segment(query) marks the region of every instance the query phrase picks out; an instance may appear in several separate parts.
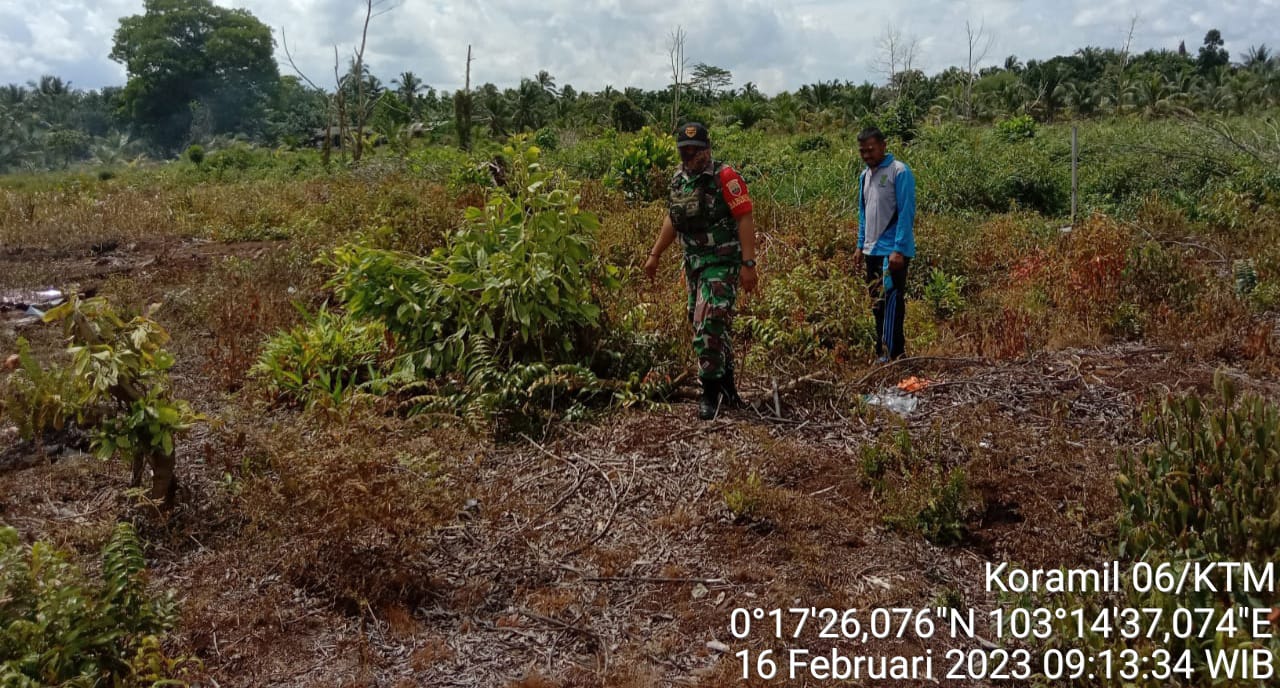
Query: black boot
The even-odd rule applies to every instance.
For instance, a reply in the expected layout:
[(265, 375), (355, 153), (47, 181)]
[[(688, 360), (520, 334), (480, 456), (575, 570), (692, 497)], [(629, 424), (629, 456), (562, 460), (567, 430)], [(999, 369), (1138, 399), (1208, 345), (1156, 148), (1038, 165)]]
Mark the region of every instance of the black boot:
[(721, 396), (726, 407), (736, 409), (742, 409), (745, 405), (738, 392), (735, 385), (733, 368), (731, 364), (727, 369), (725, 375), (721, 380)]
[(702, 385), (702, 393), (699, 402), (699, 409), (698, 416), (700, 420), (710, 420), (714, 419), (717, 413), (721, 394), (721, 380), (707, 380), (705, 379), (701, 381)]

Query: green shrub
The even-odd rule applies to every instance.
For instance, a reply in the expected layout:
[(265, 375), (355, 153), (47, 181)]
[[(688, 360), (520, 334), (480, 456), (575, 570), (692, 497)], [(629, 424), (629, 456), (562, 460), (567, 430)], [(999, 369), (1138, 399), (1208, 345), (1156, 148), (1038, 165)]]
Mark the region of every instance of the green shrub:
[(557, 149), (559, 145), (559, 133), (554, 129), (549, 127), (545, 127), (538, 130), (535, 134), (533, 139), (533, 143), (542, 150), (553, 151)]
[(1280, 462), (1280, 412), (1276, 404), (1256, 394), (1238, 394), (1235, 384), (1222, 372), (1215, 378), (1216, 401), (1211, 407), (1195, 396), (1168, 399), (1146, 421), (1153, 443), (1145, 451), (1122, 458), (1117, 485), (1123, 506), (1121, 528), (1121, 556), (1167, 555), (1172, 552), (1221, 558), (1225, 560), (1259, 562), (1275, 560), (1280, 547), (1280, 476), (1274, 469)]
[(1037, 124), (1030, 115), (1024, 114), (1000, 121), (995, 124), (995, 130), (998, 137), (1008, 143), (1014, 143), (1018, 141), (1031, 139), (1035, 137), (1037, 130)]
[(951, 470), (943, 480), (931, 471), (929, 487), (925, 500), (916, 517), (916, 527), (929, 542), (939, 545), (953, 545), (962, 542), (968, 532), (966, 521), (971, 509), (971, 498), (967, 485), (967, 478), (963, 469), (958, 467)]
[(84, 396), (76, 402), (83, 408), (94, 409), (98, 423), (93, 443), (95, 453), (102, 458), (118, 456), (131, 462), (134, 488), (140, 486), (145, 466), (152, 474), (151, 499), (173, 505), (177, 488), (175, 442), (178, 437), (204, 418), (194, 412), (187, 401), (173, 398), (168, 372), (176, 360), (164, 347), (169, 341), (169, 334), (151, 317), (156, 307), (126, 320), (102, 296), (83, 300), (73, 293), (65, 302), (44, 315), (45, 322), (62, 321), (71, 344), (67, 350), (72, 358), (71, 372), (83, 382)]
[(725, 505), (736, 521), (750, 520), (761, 507), (764, 490), (762, 480), (758, 472), (753, 470), (744, 477), (738, 477), (719, 488)]
[(167, 659), (159, 649), (159, 639), (173, 624), (175, 606), (171, 594), (155, 598), (146, 592), (145, 561), (136, 535), (129, 524), (119, 524), (102, 552), (102, 581), (93, 581), (62, 552), (43, 542), (21, 546), (17, 531), (10, 527), (0, 528), (0, 686), (35, 686), (158, 685), (185, 685), (200, 670), (197, 661)]
[(944, 319), (949, 318), (963, 310), (967, 304), (963, 292), (967, 280), (961, 276), (950, 276), (940, 269), (935, 269), (930, 272), (929, 278), (925, 285), (924, 292), (925, 300), (937, 316)]
[(1242, 259), (1234, 261), (1232, 268), (1236, 293), (1241, 296), (1246, 296), (1252, 293), (1258, 287), (1258, 278), (1255, 261), (1248, 259)]
[(205, 160), (206, 155), (203, 146), (197, 144), (193, 144), (187, 148), (184, 155), (189, 161), (199, 167)]
[(605, 178), (605, 184), (610, 187), (620, 189), (627, 197), (646, 201), (661, 197), (666, 191), (668, 177), (677, 160), (677, 154), (672, 137), (662, 135), (650, 128), (645, 128), (628, 144)]
[(820, 134), (815, 134), (803, 137), (796, 141), (795, 148), (798, 152), (805, 153), (805, 152), (826, 151), (831, 147), (831, 143), (828, 138)]
[(1193, 263), (1185, 259), (1184, 255), (1155, 241), (1145, 241), (1130, 248), (1126, 259), (1122, 291), (1124, 296), (1139, 305), (1149, 308), (1164, 306), (1178, 310), (1186, 310), (1191, 308), (1200, 289)]
[(398, 373), (427, 379), (409, 391), (418, 410), (468, 409), (480, 415), (528, 403), (553, 390), (598, 389), (591, 367), (600, 353), (601, 295), (618, 287), (615, 268), (605, 265), (594, 250), (598, 219), (581, 209), (569, 183), (542, 170), (537, 147), (506, 148), (511, 164), (509, 189), (495, 190), (484, 207), (467, 209), (465, 227), (427, 257), (348, 244), (336, 250), (328, 261), (336, 273), (330, 285), (353, 318), (382, 323), (397, 342), (398, 356), (394, 366)]
[(28, 342), (22, 338), (18, 338), (19, 367), (7, 377), (0, 389), (0, 408), (5, 416), (17, 426), (20, 437), (27, 440), (39, 439), (66, 428), (84, 415), (86, 410), (83, 404), (87, 391), (83, 380), (68, 367), (52, 366), (46, 369), (32, 356)]
[(739, 319), (741, 331), (749, 336), (752, 345), (748, 357), (780, 361), (800, 362), (811, 361), (851, 347), (870, 347), (874, 341), (874, 322), (866, 305), (865, 288), (859, 278), (843, 271), (824, 271), (810, 264), (801, 264), (785, 275), (764, 283), (761, 298), (745, 303), (743, 315)]
[(359, 320), (323, 307), (314, 315), (304, 314), (305, 322), (287, 331), (270, 337), (250, 374), (264, 381), (267, 390), (277, 398), (299, 403), (308, 409), (318, 404), (328, 407), (338, 407), (347, 395), (361, 386), (381, 376), (381, 357), (385, 336), (385, 328), (381, 322)]
[[(885, 522), (905, 532), (917, 532), (930, 542), (942, 546), (958, 544), (968, 535), (967, 521), (974, 511), (975, 499), (967, 486), (967, 476), (963, 468), (957, 467), (945, 473), (936, 465), (917, 471), (907, 466), (899, 447), (891, 450), (881, 450), (881, 456), (885, 458), (887, 452), (897, 455), (902, 469), (906, 474), (903, 483), (888, 496), (888, 511), (884, 517)], [(873, 479), (873, 485), (879, 485), (879, 481)]]
[[(1124, 580), (1132, 581), (1136, 567), (1176, 583), (1191, 565), (1218, 562), (1246, 562), (1255, 567), (1274, 565), (1280, 558), (1280, 476), (1274, 468), (1280, 460), (1280, 410), (1274, 402), (1254, 393), (1240, 394), (1224, 372), (1214, 376), (1215, 399), (1207, 402), (1194, 395), (1169, 398), (1144, 416), (1144, 427), (1152, 441), (1142, 449), (1122, 454), (1116, 484), (1121, 506), (1115, 556), (1129, 564)], [(1083, 649), (1086, 653), (1135, 651), (1148, 657), (1154, 648), (1168, 651), (1174, 659), (1189, 651), (1191, 673), (1178, 686), (1260, 685), (1256, 680), (1214, 680), (1205, 662), (1205, 651), (1230, 651), (1267, 648), (1272, 654), (1280, 649), (1277, 639), (1253, 638), (1252, 616), (1246, 619), (1234, 613), (1241, 609), (1265, 608), (1273, 603), (1244, 585), (1242, 569), (1219, 568), (1208, 576), (1212, 584), (1171, 585), (1181, 590), (1164, 592), (1158, 584), (1149, 592), (1140, 592), (1131, 584), (1117, 594), (1073, 593), (1022, 601), (1036, 607), (1079, 609), (1088, 620), (1115, 608), (1143, 609), (1143, 626), (1152, 628), (1136, 637), (1090, 632), (1081, 639), (1071, 623), (1059, 626), (1046, 646)], [(1196, 610), (1196, 619), (1214, 618), (1214, 625), (1193, 633), (1174, 633), (1172, 620), (1178, 610)], [(1130, 685), (1150, 688), (1170, 684), (1144, 675)], [(1238, 619), (1234, 634), (1217, 621)], [(1156, 609), (1163, 621), (1154, 626)]]

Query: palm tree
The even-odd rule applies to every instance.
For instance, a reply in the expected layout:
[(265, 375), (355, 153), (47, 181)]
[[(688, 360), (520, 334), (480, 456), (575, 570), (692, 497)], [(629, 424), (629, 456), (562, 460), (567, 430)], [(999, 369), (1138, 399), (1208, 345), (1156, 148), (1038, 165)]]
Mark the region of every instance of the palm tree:
[(411, 71), (405, 71), (392, 81), (400, 97), (411, 117), (417, 118), (420, 110), (418, 94), (424, 90), (424, 82)]
[(803, 110), (803, 104), (800, 98), (788, 92), (782, 92), (775, 97), (772, 102), (773, 120), (779, 125), (787, 129), (794, 129), (801, 117)]
[(510, 126), (511, 110), (510, 103), (503, 93), (493, 83), (485, 83), (475, 95), (475, 102), (478, 106), (479, 113), (488, 120), (490, 133), (495, 136), (502, 136), (506, 135)]
[(846, 122), (856, 121), (875, 110), (875, 85), (868, 82), (858, 85), (846, 82), (839, 90), (836, 96), (836, 102), (843, 112)]
[(1075, 51), (1074, 56), (1077, 62), (1078, 68), (1076, 77), (1091, 80), (1099, 79), (1104, 72), (1109, 61), (1108, 51), (1092, 46), (1086, 46)]
[(541, 127), (544, 119), (543, 110), (546, 94), (543, 86), (537, 80), (523, 79), (512, 100), (512, 115), (514, 125), (520, 129), (537, 129)]
[(535, 81), (539, 88), (553, 100), (559, 95), (556, 86), (554, 77), (547, 70), (540, 70), (535, 77)]
[(743, 97), (729, 102), (728, 107), (728, 115), (744, 129), (748, 129), (767, 117), (769, 112), (768, 104), (762, 100)]
[(802, 86), (797, 95), (811, 112), (820, 112), (835, 105), (839, 85), (837, 81), (833, 80), (829, 82), (819, 81), (808, 85)]
[(1247, 51), (1244, 59), (1240, 65), (1246, 69), (1255, 70), (1264, 70), (1272, 66), (1274, 58), (1265, 43), (1255, 47), (1251, 46)]

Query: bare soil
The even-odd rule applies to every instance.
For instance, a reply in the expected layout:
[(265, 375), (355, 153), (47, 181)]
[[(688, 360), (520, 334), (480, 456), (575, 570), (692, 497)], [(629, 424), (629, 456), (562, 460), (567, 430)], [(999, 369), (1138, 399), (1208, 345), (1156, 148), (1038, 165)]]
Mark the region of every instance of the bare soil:
[[(692, 402), (675, 400), (665, 408), (617, 411), (587, 421), (497, 438), (374, 413), (329, 420), (266, 407), (251, 396), (214, 392), (202, 377), (200, 338), (179, 344), (187, 357), (176, 375), (180, 393), (220, 420), (188, 436), (181, 450), (182, 504), (164, 520), (147, 517), (126, 498), (127, 468), (90, 459), (75, 448), (54, 453), (31, 447), (0, 465), (0, 517), (30, 540), (45, 539), (89, 555), (119, 519), (135, 519), (145, 536), (155, 589), (175, 589), (183, 607), (170, 650), (202, 659), (212, 686), (691, 686), (765, 685), (740, 679), (740, 649), (832, 648), (811, 626), (800, 638), (778, 640), (758, 625), (745, 640), (729, 635), (733, 609), (937, 607), (947, 601), (985, 613), (1000, 602), (981, 587), (985, 562), (1015, 562), (1027, 566), (1094, 566), (1108, 559), (1118, 505), (1114, 488), (1115, 457), (1142, 444), (1140, 411), (1166, 393), (1209, 387), (1217, 364), (1193, 361), (1179, 351), (1138, 345), (1046, 352), (1021, 360), (911, 359), (890, 366), (812, 375), (777, 396), (761, 371), (743, 371), (745, 389), (762, 410), (729, 410), (713, 422), (697, 422)], [(303, 551), (321, 571), (329, 551), (379, 552), (378, 532), (360, 531), (371, 542), (306, 542), (306, 532), (285, 532), (257, 511), (258, 494), (290, 488), (273, 461), (311, 456), (357, 457), (421, 457), (441, 465), (451, 510), (438, 528), (419, 532), (421, 558), (401, 563), (411, 576), (367, 585), (402, 592), (365, 599), (328, 586), (295, 558)], [(221, 244), (172, 242), (46, 253), (0, 250), (1, 289), (77, 284), (90, 290), (125, 273), (145, 292), (191, 283), (225, 255), (254, 259), (282, 249), (278, 242)], [(895, 516), (924, 477), (963, 467), (970, 492), (964, 539), (954, 546), (935, 546)], [(907, 639), (838, 645), (847, 653), (902, 656), (980, 647), (980, 640)], [(933, 380), (908, 418), (864, 405), (862, 397), (912, 375)], [(878, 478), (867, 473), (865, 446), (888, 452), (904, 429), (911, 441)], [(1228, 370), (1247, 386), (1276, 393), (1276, 384)], [(734, 514), (730, 495), (750, 504)], [(55, 343), (55, 332), (32, 337)]]

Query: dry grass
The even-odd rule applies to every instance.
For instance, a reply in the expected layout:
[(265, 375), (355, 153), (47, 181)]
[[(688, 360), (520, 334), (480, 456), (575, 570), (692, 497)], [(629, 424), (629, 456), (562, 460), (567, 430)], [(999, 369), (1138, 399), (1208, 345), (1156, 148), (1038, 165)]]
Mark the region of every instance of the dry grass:
[[(1256, 252), (1264, 278), (1272, 268), (1274, 219), (1260, 208), (1232, 238), (1220, 238), (1155, 203), (1133, 225), (1096, 217), (1064, 236), (1035, 216), (1011, 214), (954, 226), (951, 218), (923, 218), (918, 285), (932, 266), (969, 277), (965, 311), (944, 320), (915, 298), (909, 311), (913, 350), (955, 359), (910, 361), (878, 372), (866, 369), (858, 346), (790, 361), (824, 380), (781, 394), (782, 419), (739, 410), (711, 424), (692, 421), (692, 406), (611, 412), (592, 424), (557, 424), (536, 435), (497, 443), (437, 419), (403, 420), (354, 405), (345, 415), (309, 416), (264, 406), (242, 382), (264, 336), (297, 318), (291, 302), (323, 302), (325, 271), (311, 261), (346, 238), (413, 251), (429, 251), (458, 225), (463, 198), (427, 181), (397, 177), (374, 181), (352, 178), (145, 188), (116, 183), (0, 193), (0, 287), (79, 282), (127, 304), (166, 303), (160, 319), (175, 335), (177, 391), (217, 418), (182, 445), (185, 503), (168, 521), (143, 524), (156, 585), (178, 589), (184, 617), (172, 643), (202, 659), (219, 685), (657, 686), (738, 684), (736, 659), (707, 649), (710, 639), (757, 651), (776, 644), (763, 634), (733, 642), (726, 628), (732, 608), (924, 606), (955, 597), (982, 610), (996, 603), (978, 587), (981, 562), (1014, 560), (1036, 566), (1080, 566), (1104, 555), (1117, 506), (1113, 486), (1114, 452), (1139, 441), (1133, 420), (1144, 403), (1170, 389), (1205, 388), (1216, 365), (1232, 363), (1243, 377), (1275, 370), (1275, 321), (1236, 296), (1213, 251)], [(80, 552), (95, 549), (115, 519), (136, 517), (121, 493), (126, 473), (120, 465), (70, 460), (6, 474), (0, 482), (0, 520)], [(605, 214), (601, 251), (624, 270), (625, 289), (608, 304), (611, 319), (648, 303), (647, 327), (686, 348), (682, 289), (672, 255), (657, 286), (643, 291), (635, 270), (662, 217), (658, 206), (627, 207), (614, 195), (588, 184), (583, 204)], [(847, 283), (848, 225), (827, 207), (792, 208), (760, 203), (763, 278), (776, 280), (802, 265), (817, 265), (819, 278)], [(930, 545), (910, 524), (940, 471), (963, 468), (972, 498), (965, 541), (953, 548)], [(941, 382), (920, 393), (922, 408), (907, 421), (863, 404), (862, 397), (913, 373)], [(742, 373), (744, 391), (755, 397), (790, 376), (774, 366), (784, 352), (761, 350)], [(1168, 273), (1133, 274), (1132, 248), (1152, 239), (1169, 249)], [(1115, 315), (1126, 300), (1143, 305), (1140, 341), (1125, 341)], [(1175, 304), (1161, 292), (1185, 273), (1198, 284), (1192, 299)], [(45, 356), (57, 345), (56, 333), (27, 330)], [(870, 652), (915, 653), (926, 647), (885, 643)], [(91, 245), (109, 238), (121, 246), (95, 255)], [(677, 371), (690, 357), (681, 347), (667, 364)]]

